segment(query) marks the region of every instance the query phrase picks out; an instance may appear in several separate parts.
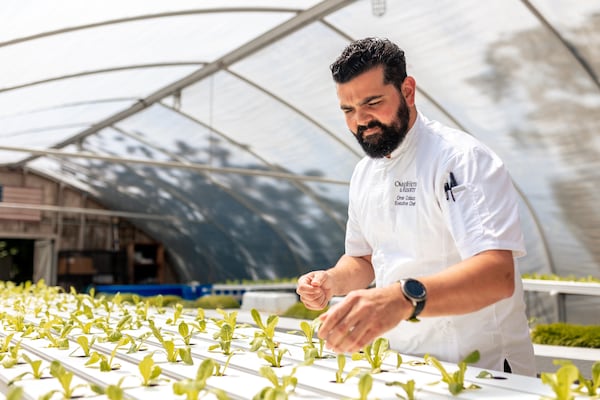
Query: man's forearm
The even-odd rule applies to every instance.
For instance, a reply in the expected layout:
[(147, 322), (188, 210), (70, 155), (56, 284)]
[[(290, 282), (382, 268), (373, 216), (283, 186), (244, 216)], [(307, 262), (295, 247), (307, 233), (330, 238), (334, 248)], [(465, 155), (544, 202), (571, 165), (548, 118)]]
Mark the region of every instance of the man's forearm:
[(374, 271), (370, 260), (370, 256), (358, 257), (343, 255), (338, 261), (335, 266), (327, 271), (334, 283), (334, 295), (347, 295), (351, 290), (363, 289), (369, 286), (374, 279)]
[(514, 290), (514, 266), (511, 252), (506, 250), (491, 250), (472, 257), (435, 275), (420, 278), (427, 288), (429, 298), (421, 316), (433, 316), (462, 314), (476, 311), (484, 307), (511, 296)]

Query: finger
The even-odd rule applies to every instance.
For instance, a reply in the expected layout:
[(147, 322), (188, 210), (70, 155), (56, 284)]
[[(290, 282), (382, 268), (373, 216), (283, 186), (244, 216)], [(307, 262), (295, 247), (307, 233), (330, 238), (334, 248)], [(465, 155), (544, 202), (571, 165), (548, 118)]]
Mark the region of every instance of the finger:
[(319, 274), (315, 274), (310, 281), (310, 285), (314, 287), (321, 287), (323, 284), (327, 276), (325, 273), (317, 273)]
[(318, 335), (322, 339), (326, 340), (330, 346), (334, 347), (338, 345), (347, 333), (349, 329), (353, 327), (353, 319), (348, 319), (349, 313), (353, 306), (344, 300), (331, 308), (320, 317), (322, 323)]
[(374, 335), (373, 331), (365, 324), (359, 322), (350, 328), (344, 336), (342, 341), (338, 345), (339, 350), (343, 352), (356, 352), (362, 349), (374, 339), (373, 335)]

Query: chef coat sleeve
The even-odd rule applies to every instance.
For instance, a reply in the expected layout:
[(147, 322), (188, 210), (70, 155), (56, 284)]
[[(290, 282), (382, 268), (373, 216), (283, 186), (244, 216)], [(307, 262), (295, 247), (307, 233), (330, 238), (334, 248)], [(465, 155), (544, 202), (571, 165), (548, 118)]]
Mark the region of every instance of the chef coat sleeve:
[(462, 258), (467, 258), (487, 250), (500, 249), (512, 251), (515, 258), (525, 255), (525, 247), (520, 222), (518, 203), (518, 196), (508, 172), (499, 157), (486, 147), (475, 147), (451, 158), (440, 175), (441, 182), (437, 183), (443, 187), (449, 181), (451, 172), (457, 184), (449, 191), (440, 191), (441, 199), (439, 199), (444, 217)]
[(360, 194), (356, 192), (357, 185), (351, 181), (349, 192), (348, 219), (346, 226), (345, 247), (345, 254), (356, 257), (360, 257), (372, 254), (372, 248), (367, 241), (362, 231), (356, 210), (356, 202), (354, 199)]

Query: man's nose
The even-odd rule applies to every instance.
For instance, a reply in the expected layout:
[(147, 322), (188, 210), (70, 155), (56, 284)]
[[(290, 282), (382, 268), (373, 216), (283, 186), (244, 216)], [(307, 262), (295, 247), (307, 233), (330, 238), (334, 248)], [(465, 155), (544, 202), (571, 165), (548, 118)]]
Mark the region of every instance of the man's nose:
[(357, 126), (365, 126), (365, 128), (372, 119), (372, 116), (367, 112), (365, 111), (359, 110), (356, 112), (355, 121)]

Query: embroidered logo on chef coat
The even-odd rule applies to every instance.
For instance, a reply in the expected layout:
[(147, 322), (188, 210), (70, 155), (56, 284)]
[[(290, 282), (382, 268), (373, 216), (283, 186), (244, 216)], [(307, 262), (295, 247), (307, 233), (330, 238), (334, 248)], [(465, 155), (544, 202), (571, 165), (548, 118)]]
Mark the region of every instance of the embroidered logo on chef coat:
[(394, 206), (405, 206), (414, 207), (416, 204), (416, 197), (417, 183), (416, 181), (406, 180), (401, 181), (397, 180), (394, 183), (395, 188), (397, 189), (396, 196), (394, 202)]

